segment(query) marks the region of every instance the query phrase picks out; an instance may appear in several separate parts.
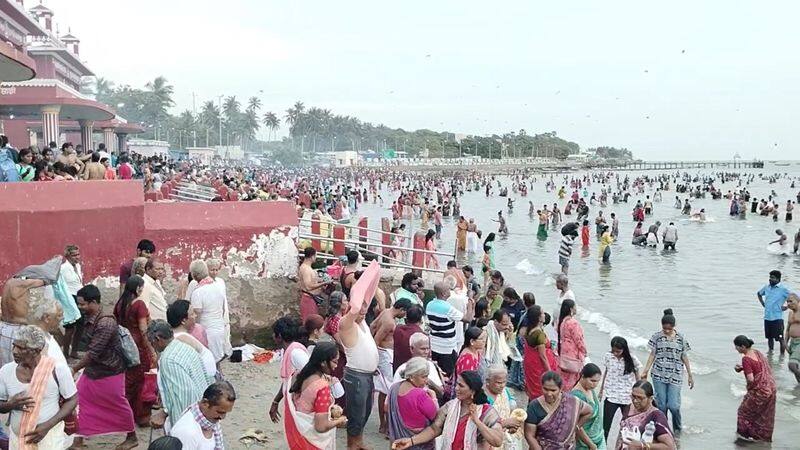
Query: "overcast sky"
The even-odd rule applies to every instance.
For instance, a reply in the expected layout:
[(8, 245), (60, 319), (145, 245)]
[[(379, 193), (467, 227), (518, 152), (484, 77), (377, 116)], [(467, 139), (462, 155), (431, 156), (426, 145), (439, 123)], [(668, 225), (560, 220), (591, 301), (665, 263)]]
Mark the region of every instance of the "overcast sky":
[(122, 84), (139, 86), (161, 74), (174, 85), (177, 110), (192, 109), (192, 92), (197, 94), (197, 105), (220, 94), (237, 96), (243, 102), (252, 95), (261, 97), (265, 109), (281, 113), (297, 100), (374, 123), (409, 129), (426, 128), (473, 134), (525, 129), (530, 133), (553, 131), (586, 147), (606, 145), (628, 148), (643, 159), (729, 159), (738, 151), (743, 158), (800, 159), (800, 34), (796, 22), (800, 9), (798, 2), (676, 1), (659, 4), (637, 1), (590, 2), (406, 0), (402, 2), (346, 1), (196, 0), (47, 0), (63, 34), (68, 26), (81, 41), (81, 55), (96, 74)]

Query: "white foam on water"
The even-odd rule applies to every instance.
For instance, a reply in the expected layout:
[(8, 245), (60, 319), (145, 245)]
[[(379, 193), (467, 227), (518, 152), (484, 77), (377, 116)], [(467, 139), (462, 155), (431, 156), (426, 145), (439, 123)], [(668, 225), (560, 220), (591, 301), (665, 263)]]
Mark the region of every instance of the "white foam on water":
[(594, 312), (582, 307), (578, 307), (578, 316), (580, 320), (594, 325), (602, 332), (614, 336), (623, 336), (628, 342), (629, 347), (636, 348), (647, 350), (648, 339), (640, 336), (631, 330), (622, 328), (617, 324), (599, 312)]
[(708, 375), (716, 372), (720, 369), (714, 368), (699, 364), (695, 361), (691, 361), (692, 373), (696, 375)]
[[(626, 339), (630, 348), (634, 348), (650, 352), (649, 351), (648, 343), (650, 338), (643, 337), (637, 334), (633, 330), (622, 327), (601, 313), (592, 311), (579, 306), (578, 309), (578, 318), (582, 321), (595, 325), (598, 330), (611, 336), (620, 336)], [(717, 372), (718, 368), (710, 367), (692, 360), (692, 370), (693, 374), (702, 376), (711, 374)]]
[(705, 428), (698, 426), (692, 425), (688, 425), (690, 426), (684, 426), (681, 431), (682, 434), (689, 434), (696, 435), (705, 433), (707, 431)]
[(776, 255), (789, 255), (793, 252), (788, 244), (782, 245), (777, 243), (767, 244), (766, 249), (768, 253)]
[(747, 392), (745, 387), (743, 387), (739, 384), (732, 382), (730, 385), (730, 391), (734, 397), (740, 398), (744, 396)]
[(527, 258), (519, 262), (515, 267), (518, 270), (523, 272), (527, 275), (540, 275), (544, 273), (544, 270), (536, 267), (531, 264)]

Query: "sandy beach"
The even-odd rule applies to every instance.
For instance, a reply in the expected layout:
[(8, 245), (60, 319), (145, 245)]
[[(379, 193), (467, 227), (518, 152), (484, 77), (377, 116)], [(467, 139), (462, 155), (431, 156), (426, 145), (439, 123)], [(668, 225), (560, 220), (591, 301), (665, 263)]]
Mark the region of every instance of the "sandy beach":
[[(237, 394), (237, 400), (233, 410), (222, 423), (225, 437), (226, 449), (243, 449), (254, 448), (274, 449), (287, 448), (283, 437), (283, 423), (274, 424), (270, 421), (267, 412), (269, 406), (280, 386), (279, 370), (280, 362), (274, 362), (259, 364), (250, 361), (242, 363), (224, 362), (222, 368), (226, 378), (233, 384)], [(389, 441), (378, 434), (377, 402), (376, 402), (365, 436), (367, 443), (375, 449), (384, 449), (389, 447)], [(115, 445), (122, 441), (123, 437), (119, 435), (93, 438), (86, 441), (86, 449), (113, 449)], [(267, 443), (246, 445), (238, 440), (250, 427), (265, 432), (268, 439)], [(151, 435), (151, 429), (137, 429), (140, 444), (138, 449), (146, 449)], [(346, 448), (346, 432), (340, 429), (337, 433), (337, 448)], [(153, 440), (163, 435), (163, 430), (152, 430)]]

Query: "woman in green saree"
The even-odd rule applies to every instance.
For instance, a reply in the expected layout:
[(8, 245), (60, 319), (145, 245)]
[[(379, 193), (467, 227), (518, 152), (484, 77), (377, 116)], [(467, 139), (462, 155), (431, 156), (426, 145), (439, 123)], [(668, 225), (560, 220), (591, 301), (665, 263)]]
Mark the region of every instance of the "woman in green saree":
[(605, 450), (606, 448), (603, 425), (603, 414), (599, 399), (595, 390), (601, 378), (602, 373), (599, 367), (593, 363), (589, 363), (584, 366), (580, 374), (580, 380), (572, 391), (572, 394), (579, 399), (587, 403), (592, 409), (592, 414), (583, 426), (584, 433), (577, 433), (576, 450)]

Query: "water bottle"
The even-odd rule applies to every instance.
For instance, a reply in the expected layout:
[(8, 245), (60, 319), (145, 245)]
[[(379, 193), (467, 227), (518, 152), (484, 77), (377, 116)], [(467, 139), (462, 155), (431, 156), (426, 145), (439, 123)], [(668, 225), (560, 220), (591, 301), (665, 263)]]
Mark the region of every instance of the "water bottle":
[(653, 443), (654, 435), (656, 427), (653, 421), (650, 421), (646, 426), (643, 434), (641, 439), (642, 443)]

